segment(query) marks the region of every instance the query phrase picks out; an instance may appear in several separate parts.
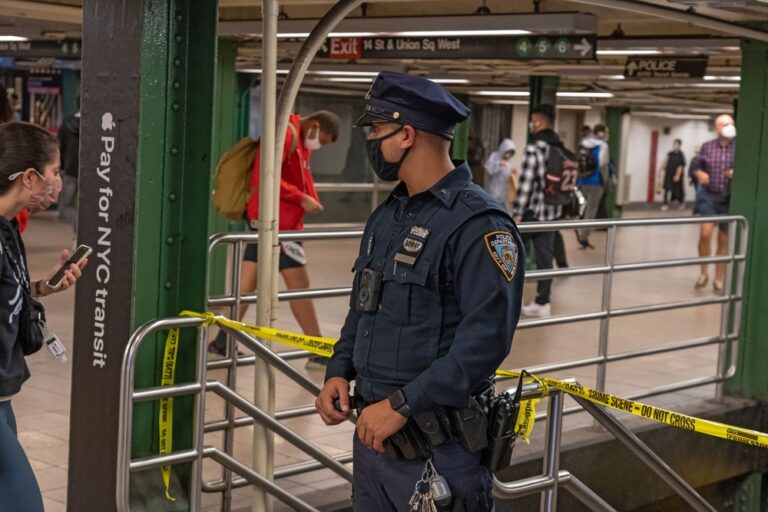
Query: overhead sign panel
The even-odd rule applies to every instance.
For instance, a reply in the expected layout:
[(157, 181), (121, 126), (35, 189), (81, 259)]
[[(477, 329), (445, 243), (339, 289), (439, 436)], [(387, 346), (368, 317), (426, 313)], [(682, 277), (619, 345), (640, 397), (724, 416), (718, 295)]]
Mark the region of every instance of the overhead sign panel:
[(0, 42), (0, 56), (6, 57), (37, 58), (79, 58), (81, 54), (81, 40), (45, 41), (6, 41)]
[(706, 73), (708, 61), (708, 57), (629, 57), (626, 62), (624, 74), (626, 78), (659, 78), (663, 79), (668, 78), (673, 79), (696, 78), (702, 78)]
[(436, 37), (345, 37), (329, 38), (318, 54), (319, 58), (342, 59), (477, 59), (506, 59), (510, 60), (547, 59), (569, 60), (574, 59), (594, 59), (596, 50), (596, 35), (570, 36), (486, 36)]

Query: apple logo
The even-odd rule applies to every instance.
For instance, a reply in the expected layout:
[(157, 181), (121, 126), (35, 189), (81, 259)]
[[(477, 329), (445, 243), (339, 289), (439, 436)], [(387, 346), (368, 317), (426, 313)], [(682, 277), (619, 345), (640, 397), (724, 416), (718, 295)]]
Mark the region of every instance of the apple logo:
[(106, 131), (108, 130), (112, 130), (116, 125), (113, 121), (113, 117), (111, 113), (108, 112), (102, 115), (102, 130)]

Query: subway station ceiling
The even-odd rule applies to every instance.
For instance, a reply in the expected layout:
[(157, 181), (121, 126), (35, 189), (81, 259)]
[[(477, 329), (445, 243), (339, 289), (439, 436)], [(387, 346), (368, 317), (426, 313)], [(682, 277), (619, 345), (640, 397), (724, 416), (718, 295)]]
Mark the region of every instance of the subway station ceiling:
[[(304, 83), (305, 89), (343, 94), (367, 89), (371, 74), (380, 69), (395, 69), (422, 74), (445, 82), (450, 89), (473, 95), (476, 101), (523, 103), (529, 75), (560, 76), (560, 91), (574, 94), (557, 101), (577, 107), (592, 105), (624, 105), (638, 109), (707, 114), (730, 108), (738, 94), (741, 57), (740, 36), (760, 22), (768, 22), (768, 0), (539, 0), (429, 0), (407, 1), (381, 0), (367, 2), (346, 20), (348, 33), (363, 30), (378, 33), (402, 30), (403, 18), (419, 17), (425, 27), (442, 23), (437, 17), (452, 16), (452, 21), (480, 31), (496, 17), (515, 28), (531, 33), (532, 38), (539, 34), (572, 35), (571, 45), (579, 45), (586, 25), (596, 37), (596, 55), (588, 51), (588, 58), (538, 59), (533, 53), (526, 58), (510, 58), (507, 51), (488, 52), (480, 58), (376, 58), (367, 54), (346, 58), (316, 58)], [(82, 2), (77, 0), (0, 0), (0, 35), (16, 35), (35, 40), (81, 38)], [(249, 0), (220, 0), (219, 33), (239, 40), (238, 68), (257, 74), (260, 64), (260, 2)], [(702, 78), (636, 78), (629, 69), (631, 59), (673, 57), (706, 58), (706, 70)], [(277, 31), (299, 35), (309, 26), (323, 15), (334, 2), (323, 0), (281, 0), (281, 20)], [(281, 37), (278, 48), (279, 68), (286, 73), (302, 43), (302, 37)], [(650, 15), (652, 8), (668, 9), (665, 16)], [(562, 22), (554, 13), (566, 13), (574, 23)], [(681, 14), (694, 14), (699, 18), (682, 19)], [(510, 46), (520, 39), (509, 39)], [(533, 12), (544, 16), (530, 17)]]

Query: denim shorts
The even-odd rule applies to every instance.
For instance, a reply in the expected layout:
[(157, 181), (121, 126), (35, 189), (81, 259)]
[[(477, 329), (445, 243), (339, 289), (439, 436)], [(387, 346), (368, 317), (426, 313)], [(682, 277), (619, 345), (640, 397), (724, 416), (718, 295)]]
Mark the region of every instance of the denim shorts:
[[(705, 188), (701, 188), (697, 197), (697, 213), (702, 216), (717, 215), (725, 215), (729, 214), (730, 193), (723, 192), (719, 193), (715, 193), (710, 191)], [(719, 228), (724, 230), (728, 228), (728, 223), (719, 223)]]

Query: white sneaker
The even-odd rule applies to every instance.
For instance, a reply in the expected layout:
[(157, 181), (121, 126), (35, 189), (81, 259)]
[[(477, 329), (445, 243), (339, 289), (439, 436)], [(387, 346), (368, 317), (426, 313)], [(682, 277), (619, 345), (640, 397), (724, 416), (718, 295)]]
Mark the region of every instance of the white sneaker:
[(661, 211), (666, 212), (668, 209), (668, 205), (662, 205), (661, 207)]
[(543, 305), (533, 302), (527, 305), (523, 305), (521, 309), (522, 316), (535, 317), (541, 318), (551, 316), (551, 307), (549, 303)]

